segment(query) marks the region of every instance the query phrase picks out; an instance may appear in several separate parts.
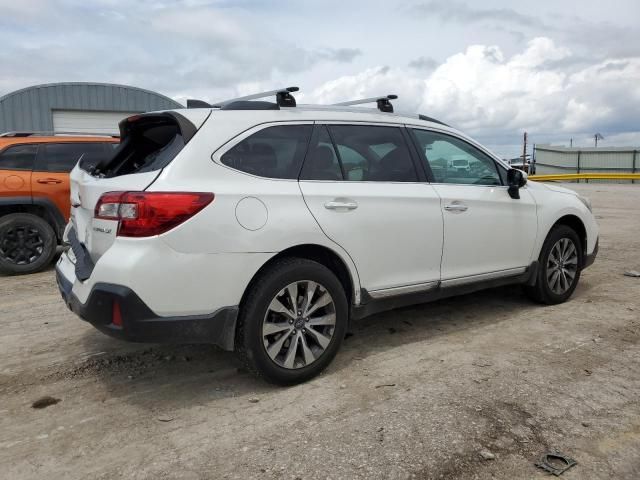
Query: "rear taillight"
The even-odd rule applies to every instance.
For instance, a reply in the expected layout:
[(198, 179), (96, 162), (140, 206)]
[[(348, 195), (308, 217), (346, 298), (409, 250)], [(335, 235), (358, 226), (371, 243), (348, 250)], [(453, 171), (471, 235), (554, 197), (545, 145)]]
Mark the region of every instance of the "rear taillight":
[(174, 192), (108, 192), (101, 196), (95, 208), (94, 215), (96, 219), (113, 220), (119, 221), (117, 236), (134, 237), (144, 237), (162, 234), (187, 220), (213, 201), (214, 193)]
[(120, 305), (118, 301), (114, 301), (112, 307), (112, 324), (119, 327), (122, 327), (122, 317), (121, 312)]

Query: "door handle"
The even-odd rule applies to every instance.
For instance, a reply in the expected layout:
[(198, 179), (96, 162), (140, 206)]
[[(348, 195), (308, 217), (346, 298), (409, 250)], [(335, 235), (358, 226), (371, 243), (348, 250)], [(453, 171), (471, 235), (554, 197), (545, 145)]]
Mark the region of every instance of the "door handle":
[(62, 180), (57, 179), (53, 178), (46, 178), (42, 179), (38, 179), (37, 182), (37, 183), (44, 184), (58, 184), (62, 183)]
[(331, 210), (352, 210), (357, 209), (358, 205), (355, 201), (341, 200), (337, 200), (330, 201), (324, 204), (324, 208)]
[(444, 206), (444, 209), (451, 212), (464, 212), (468, 210), (468, 206), (465, 205), (461, 203), (453, 203)]

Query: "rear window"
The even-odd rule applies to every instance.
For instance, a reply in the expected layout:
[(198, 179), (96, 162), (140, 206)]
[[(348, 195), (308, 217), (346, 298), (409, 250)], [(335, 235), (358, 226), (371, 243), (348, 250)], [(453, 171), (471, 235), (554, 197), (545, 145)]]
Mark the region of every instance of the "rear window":
[(43, 170), (51, 172), (70, 172), (79, 160), (82, 158), (84, 165), (94, 165), (108, 158), (113, 152), (113, 147), (107, 143), (54, 143), (42, 145), (40, 153), (42, 160), (38, 162)]
[(135, 173), (142, 173), (161, 169), (168, 165), (179, 153), (196, 131), (195, 126), (185, 118), (175, 113), (162, 113), (130, 117), (121, 123), (122, 138), (120, 144), (107, 160), (99, 162), (93, 165), (89, 162), (81, 161), (81, 168), (94, 174), (110, 177)]
[(0, 170), (32, 170), (38, 148), (38, 145), (15, 145), (7, 148), (4, 151), (0, 152)]
[(268, 178), (297, 179), (303, 162), (313, 125), (283, 125), (279, 126), (268, 127), (246, 138), (222, 155), (221, 162), (230, 167), (251, 174)]

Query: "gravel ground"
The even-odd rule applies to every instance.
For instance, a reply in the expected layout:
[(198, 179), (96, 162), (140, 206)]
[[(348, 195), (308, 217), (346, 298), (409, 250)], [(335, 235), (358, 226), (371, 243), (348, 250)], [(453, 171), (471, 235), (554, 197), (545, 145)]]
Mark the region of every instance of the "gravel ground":
[[(532, 304), (513, 286), (380, 314), (358, 322), (332, 366), (321, 376), (304, 385), (287, 388), (270, 387), (239, 370), (233, 354), (202, 346), (165, 346), (128, 344), (106, 337), (72, 315), (60, 300), (52, 270), (25, 277), (0, 277), (0, 476), (8, 479), (165, 478), (206, 479), (238, 478), (309, 479), (399, 478), (532, 479), (550, 476), (533, 465), (544, 451), (559, 450), (579, 462), (562, 476), (567, 479), (640, 479), (640, 279), (623, 276), (625, 269), (640, 269), (640, 185), (581, 185), (572, 186), (591, 197), (601, 228), (600, 253), (596, 263), (585, 272), (571, 302), (547, 308)], [(47, 408), (32, 409), (33, 401), (50, 396)]]

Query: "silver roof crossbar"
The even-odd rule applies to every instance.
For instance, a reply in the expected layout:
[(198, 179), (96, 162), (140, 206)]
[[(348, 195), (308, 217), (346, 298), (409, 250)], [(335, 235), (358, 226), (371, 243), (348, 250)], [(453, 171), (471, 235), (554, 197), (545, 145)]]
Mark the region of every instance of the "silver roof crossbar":
[(9, 131), (11, 132), (0, 133), (0, 137), (9, 138), (41, 136), (87, 136), (96, 137), (94, 136), (104, 137), (119, 138), (120, 134), (115, 134), (91, 132), (83, 132), (61, 131)]
[(350, 106), (371, 103), (377, 103), (377, 106), (380, 111), (385, 112), (392, 113), (394, 110), (390, 100), (395, 100), (399, 96), (392, 94), (381, 97), (372, 97), (368, 98), (337, 103), (333, 104), (335, 106)]
[(289, 94), (299, 91), (299, 87), (286, 87), (277, 89), (258, 93), (235, 98), (226, 100), (212, 104), (213, 107), (223, 107), (234, 102), (245, 101), (260, 99), (272, 96), (276, 96), (277, 102), (279, 106), (296, 106), (295, 98)]

